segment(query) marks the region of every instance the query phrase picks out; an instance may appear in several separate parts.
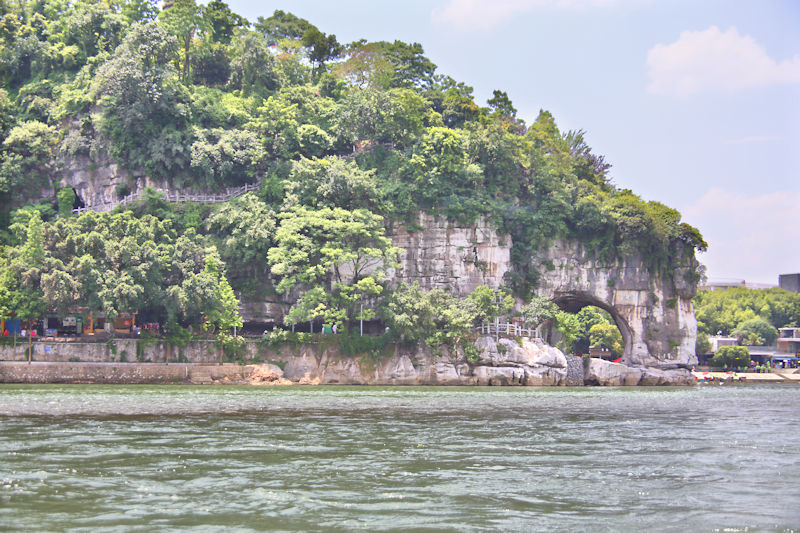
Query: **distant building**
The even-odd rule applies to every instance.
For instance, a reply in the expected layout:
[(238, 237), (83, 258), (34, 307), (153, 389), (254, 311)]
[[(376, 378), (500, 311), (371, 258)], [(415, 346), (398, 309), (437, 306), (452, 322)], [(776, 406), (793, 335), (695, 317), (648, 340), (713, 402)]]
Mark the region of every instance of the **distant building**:
[(780, 288), (796, 293), (800, 292), (800, 273), (796, 273), (792, 274), (785, 274), (779, 275), (779, 284)]
[(698, 290), (705, 290), (709, 291), (718, 290), (726, 290), (732, 288), (742, 287), (750, 289), (766, 289), (775, 287), (775, 284), (749, 282), (743, 279), (713, 279), (706, 282), (705, 284), (698, 286)]
[(779, 328), (779, 336), (777, 340), (777, 352), (785, 354), (800, 354), (800, 328)]
[(711, 352), (716, 353), (721, 347), (726, 346), (735, 346), (739, 345), (739, 339), (736, 337), (712, 336), (709, 336), (708, 338), (711, 344)]

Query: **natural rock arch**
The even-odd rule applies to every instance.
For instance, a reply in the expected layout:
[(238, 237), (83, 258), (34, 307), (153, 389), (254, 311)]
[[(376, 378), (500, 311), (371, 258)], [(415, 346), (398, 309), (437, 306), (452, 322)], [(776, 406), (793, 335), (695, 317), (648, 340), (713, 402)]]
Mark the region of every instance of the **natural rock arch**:
[(610, 314), (622, 336), (624, 349), (623, 356), (623, 360), (628, 359), (633, 349), (633, 340), (634, 334), (631, 327), (623, 315), (614, 307), (610, 306), (594, 297), (590, 294), (578, 291), (570, 291), (551, 295), (554, 302), (561, 310), (571, 313), (576, 313), (585, 307), (590, 306), (597, 307), (606, 311)]
[(655, 366), (667, 368), (696, 364), (695, 347), (697, 325), (691, 300), (697, 290), (690, 280), (694, 261), (691, 257), (669, 274), (652, 272), (641, 257), (633, 256), (613, 261), (600, 261), (584, 250), (580, 243), (558, 241), (534, 259), (541, 264), (553, 265), (543, 271), (537, 292), (551, 297), (562, 305), (582, 306), (594, 305), (610, 312), (622, 334), (625, 346), (622, 362), (632, 366)]

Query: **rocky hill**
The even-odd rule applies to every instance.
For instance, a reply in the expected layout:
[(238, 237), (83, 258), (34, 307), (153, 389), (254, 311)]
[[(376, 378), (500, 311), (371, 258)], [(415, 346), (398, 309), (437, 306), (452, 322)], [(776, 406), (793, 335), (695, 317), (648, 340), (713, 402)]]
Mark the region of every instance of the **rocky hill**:
[[(623, 361), (635, 365), (686, 365), (693, 361), (695, 326), (691, 301), (699, 275), (693, 252), (706, 246), (698, 230), (682, 222), (677, 211), (614, 186), (606, 159), (590, 150), (584, 131), (560, 131), (553, 116), (543, 109), (531, 125), (518, 116), (509, 95), (498, 89), (484, 107), (474, 100), (471, 87), (439, 72), (420, 44), (395, 41), (341, 43), (306, 20), (282, 11), (248, 22), (218, 0), (205, 5), (179, 0), (160, 13), (151, 2), (107, 4), (81, 0), (71, 3), (3, 6), (0, 48), (0, 238), (0, 314), (32, 320), (46, 313), (85, 309), (112, 317), (135, 312), (145, 321), (168, 323), (176, 333), (190, 326), (220, 332), (247, 321), (286, 328), (335, 324), (349, 331), (361, 320), (384, 325), (404, 340), (471, 351), (472, 326), (502, 316), (548, 323), (569, 339), (575, 322), (566, 316), (588, 305), (604, 310), (622, 334)], [(257, 186), (257, 190), (225, 203), (175, 202), (160, 189), (198, 197), (245, 185)], [(545, 297), (553, 305), (545, 315), (533, 312)], [(133, 193), (138, 200), (117, 207), (105, 213)]]

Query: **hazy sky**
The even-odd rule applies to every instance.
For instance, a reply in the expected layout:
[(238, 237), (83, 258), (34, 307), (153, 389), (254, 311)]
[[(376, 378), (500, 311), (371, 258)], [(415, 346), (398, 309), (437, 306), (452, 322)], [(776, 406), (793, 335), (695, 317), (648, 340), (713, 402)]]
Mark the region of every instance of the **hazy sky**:
[(604, 0), (324, 0), (296, 0), (282, 2), (233, 0), (230, 8), (253, 21), (280, 8), (303, 17), (344, 43), (359, 39), (419, 42), (440, 71), (475, 88), (476, 101), (484, 105), (494, 89), (506, 90), (521, 116), (530, 124), (542, 108), (552, 111), (562, 131), (583, 128), (591, 147), (611, 163), (614, 184), (681, 210), (686, 221), (699, 227), (711, 247), (701, 257), (711, 279), (736, 278), (776, 284), (779, 273), (800, 272), (800, 1)]

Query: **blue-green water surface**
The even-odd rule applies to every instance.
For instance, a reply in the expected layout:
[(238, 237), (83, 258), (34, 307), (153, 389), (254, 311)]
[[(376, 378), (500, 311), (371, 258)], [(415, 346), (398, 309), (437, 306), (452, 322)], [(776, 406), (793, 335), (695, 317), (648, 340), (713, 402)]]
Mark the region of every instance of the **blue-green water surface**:
[(0, 391), (0, 530), (61, 531), (263, 531), (413, 531), (794, 531), (800, 526), (800, 386), (701, 386), (689, 388), (505, 388), (129, 386), (1, 386)]

